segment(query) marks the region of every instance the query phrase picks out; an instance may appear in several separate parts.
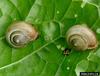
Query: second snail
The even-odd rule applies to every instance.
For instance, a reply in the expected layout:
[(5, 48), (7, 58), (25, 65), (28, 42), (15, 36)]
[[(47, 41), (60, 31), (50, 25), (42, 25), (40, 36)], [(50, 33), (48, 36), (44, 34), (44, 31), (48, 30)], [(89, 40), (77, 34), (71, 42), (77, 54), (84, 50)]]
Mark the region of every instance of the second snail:
[(8, 28), (6, 34), (6, 39), (10, 45), (11, 45), (16, 48), (20, 48), (24, 46), (30, 42), (31, 41), (35, 40), (38, 36), (38, 32), (37, 31), (31, 24), (21, 21), (22, 22), (16, 22), (11, 24)]
[(74, 26), (73, 26), (68, 30), (66, 34), (66, 38), (67, 42), (69, 45), (70, 46), (73, 48), (77, 50), (84, 50), (82, 51), (89, 49), (93, 49), (97, 47), (98, 46), (98, 42), (94, 33), (91, 29), (86, 26), (80, 25), (76, 25)]

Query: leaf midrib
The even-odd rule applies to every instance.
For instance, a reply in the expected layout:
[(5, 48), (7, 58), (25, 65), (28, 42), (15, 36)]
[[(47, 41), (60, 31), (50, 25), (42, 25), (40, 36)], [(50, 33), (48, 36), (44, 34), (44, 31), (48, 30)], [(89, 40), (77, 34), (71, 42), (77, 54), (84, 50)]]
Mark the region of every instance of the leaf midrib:
[(4, 66), (0, 68), (0, 70), (1, 70), (8, 67), (12, 66), (21, 62), (28, 58), (32, 55), (39, 51), (50, 44), (61, 38), (62, 37), (58, 37), (53, 40), (50, 41), (52, 42), (49, 42), (39, 48), (40, 49), (35, 50), (31, 53), (19, 60), (10, 64)]

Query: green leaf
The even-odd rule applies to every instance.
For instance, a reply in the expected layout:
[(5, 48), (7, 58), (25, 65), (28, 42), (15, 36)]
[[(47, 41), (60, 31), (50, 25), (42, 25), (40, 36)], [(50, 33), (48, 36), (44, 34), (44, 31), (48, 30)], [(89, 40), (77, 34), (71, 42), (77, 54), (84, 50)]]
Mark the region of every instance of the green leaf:
[[(100, 36), (100, 1), (98, 0), (0, 0), (0, 76), (49, 76), (78, 76), (80, 72), (90, 71), (95, 72), (100, 72), (100, 50), (99, 45), (97, 49), (93, 50), (87, 50), (83, 52), (76, 51), (72, 48), (71, 51), (69, 55), (64, 55), (63, 51), (64, 51), (65, 48), (69, 48), (67, 45), (65, 36), (68, 29), (74, 25), (79, 24), (85, 24), (94, 31), (98, 40), (98, 44), (99, 44)], [(11, 47), (7, 42), (5, 38), (5, 34), (8, 27), (13, 21), (25, 21), (29, 23), (31, 23), (38, 29), (39, 33), (39, 38), (36, 40), (26, 45), (25, 47), (18, 49)]]

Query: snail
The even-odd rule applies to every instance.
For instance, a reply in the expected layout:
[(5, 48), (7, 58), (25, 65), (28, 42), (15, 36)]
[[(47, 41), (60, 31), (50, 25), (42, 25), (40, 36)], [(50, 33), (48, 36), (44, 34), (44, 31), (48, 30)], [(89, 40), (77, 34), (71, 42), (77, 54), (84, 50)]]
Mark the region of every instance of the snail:
[(77, 50), (82, 50), (83, 51), (89, 49), (93, 49), (97, 47), (98, 46), (98, 42), (94, 33), (91, 29), (88, 28), (90, 27), (80, 25), (76, 25), (74, 26), (73, 26), (68, 30), (66, 34), (66, 38), (68, 45)]
[(24, 46), (29, 43), (29, 42), (34, 40), (38, 37), (38, 33), (34, 27), (32, 27), (32, 25), (28, 23), (21, 21), (20, 22), (16, 22), (11, 24), (12, 25), (8, 27), (6, 34), (6, 39), (10, 45), (11, 45), (16, 48), (20, 48)]

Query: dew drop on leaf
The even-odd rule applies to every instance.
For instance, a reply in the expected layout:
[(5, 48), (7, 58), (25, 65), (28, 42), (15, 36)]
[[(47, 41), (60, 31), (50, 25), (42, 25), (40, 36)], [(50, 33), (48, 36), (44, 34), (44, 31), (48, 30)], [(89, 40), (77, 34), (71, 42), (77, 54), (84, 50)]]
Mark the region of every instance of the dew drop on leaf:
[(57, 48), (60, 49), (61, 47), (61, 45), (57, 45)]
[(65, 47), (61, 47), (62, 52), (64, 49), (65, 51)]
[(71, 67), (67, 67), (67, 70), (71, 69), (69, 68)]
[(73, 16), (76, 18), (79, 16), (76, 14)]
[(99, 27), (96, 31), (96, 33), (100, 34), (100, 29)]
[(58, 14), (61, 12), (57, 11), (57, 15)]

